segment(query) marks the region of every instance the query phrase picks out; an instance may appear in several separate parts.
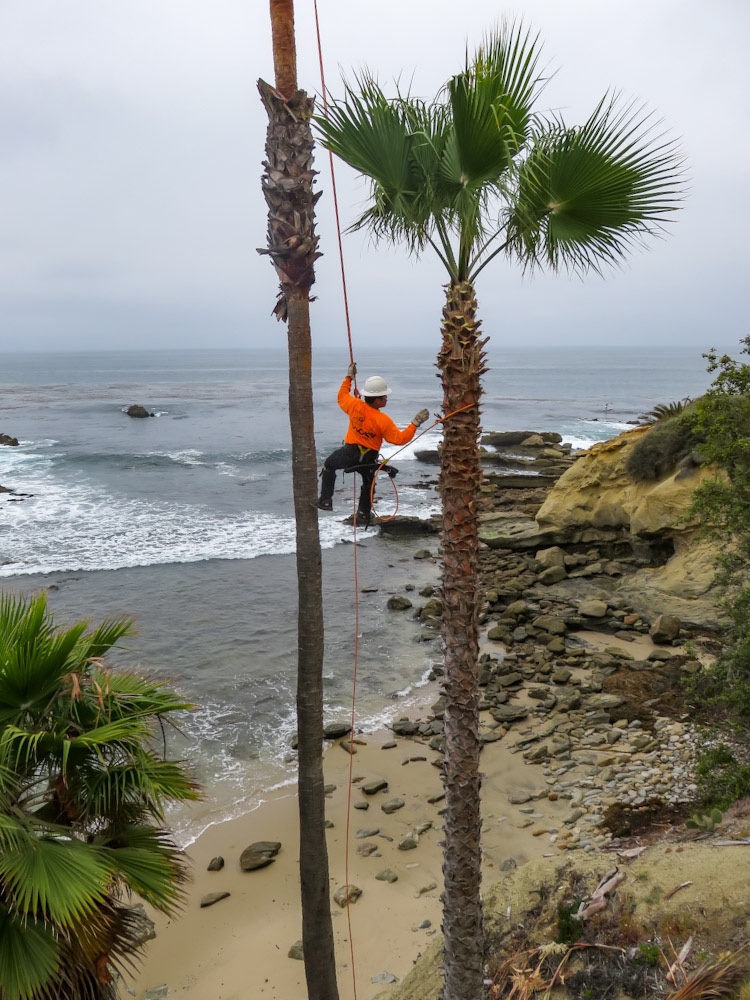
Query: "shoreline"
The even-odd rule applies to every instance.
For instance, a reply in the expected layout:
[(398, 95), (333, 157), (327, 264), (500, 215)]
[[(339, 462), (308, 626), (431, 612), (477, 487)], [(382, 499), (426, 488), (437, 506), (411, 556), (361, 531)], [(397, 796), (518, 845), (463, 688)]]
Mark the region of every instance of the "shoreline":
[[(355, 738), (356, 752), (351, 759), (351, 809), (349, 792), (350, 756), (336, 743), (324, 755), (327, 801), (329, 871), (340, 1000), (354, 1000), (366, 1000), (374, 1000), (392, 982), (401, 981), (440, 930), (441, 911), (442, 858), (440, 813), (442, 788), (439, 770), (431, 763), (438, 755), (418, 740), (395, 738), (388, 729)], [(186, 851), (194, 866), (183, 912), (170, 919), (146, 910), (156, 926), (156, 938), (148, 942), (138, 976), (126, 984), (130, 994), (142, 1000), (167, 985), (167, 994), (233, 1000), (254, 996), (307, 1000), (303, 961), (287, 957), (290, 948), (302, 937), (298, 871), (298, 814), (296, 790), (277, 791), (251, 813), (208, 827)], [(539, 773), (499, 741), (483, 749), (484, 881), (497, 879), (504, 861), (515, 866), (556, 851), (528, 820), (544, 821), (547, 833), (557, 827), (570, 804), (548, 800), (525, 809), (507, 805), (509, 793), (522, 788), (534, 795)], [(238, 857), (247, 846), (260, 840), (281, 841), (282, 847), (273, 864), (257, 871), (241, 872)], [(362, 897), (343, 910), (332, 899), (337, 889), (347, 883), (362, 888)], [(386, 780), (388, 788), (370, 797), (361, 792), (363, 782)], [(399, 844), (407, 834), (426, 826), (413, 849), (400, 851)], [(229, 892), (229, 897), (202, 909), (199, 901), (210, 892)], [(220, 872), (208, 872), (206, 866), (218, 855), (227, 862)], [(389, 815), (380, 806), (398, 797), (404, 806)], [(386, 869), (397, 874), (397, 882), (381, 881), (375, 877)], [(366, 801), (369, 809), (355, 808)]]
[[(398, 737), (387, 727), (365, 735), (354, 733), (355, 754), (350, 757), (337, 740), (325, 748), (326, 816), (331, 823), (327, 838), (339, 1000), (375, 1000), (401, 981), (439, 935), (442, 909), (441, 778), (427, 737)], [(209, 826), (186, 850), (194, 866), (182, 913), (169, 919), (147, 910), (156, 927), (156, 938), (148, 942), (138, 976), (125, 984), (135, 1000), (151, 1000), (178, 995), (203, 1000), (243, 1000), (255, 996), (286, 1000), (307, 1000), (303, 961), (289, 957), (289, 949), (301, 939), (301, 910), (298, 868), (298, 811), (295, 787), (275, 790), (253, 812)], [(507, 872), (536, 859), (561, 857), (562, 843), (557, 843), (570, 815), (571, 800), (550, 793), (542, 768), (527, 761), (517, 747), (522, 732), (541, 731), (546, 722), (529, 717), (522, 731), (512, 727), (481, 750), (483, 886), (487, 889)], [(245, 873), (239, 866), (240, 853), (251, 844), (263, 840), (283, 843), (275, 861), (266, 868)], [(428, 718), (440, 688), (437, 680), (426, 692), (420, 708), (411, 706), (410, 718)], [(334, 893), (346, 884), (359, 886), (363, 894), (345, 910), (334, 902)], [(611, 637), (585, 633), (591, 644), (634, 646)], [(363, 794), (363, 783), (384, 779), (388, 787), (373, 796)], [(201, 898), (211, 892), (231, 894), (211, 906), (200, 908)], [(398, 849), (403, 837), (421, 829), (414, 849)], [(206, 871), (210, 861), (219, 855), (226, 861), (219, 872)], [(404, 806), (389, 814), (381, 806), (398, 797)], [(398, 881), (381, 881), (376, 876), (387, 869), (395, 873)], [(652, 644), (645, 637), (639, 641), (644, 653)]]

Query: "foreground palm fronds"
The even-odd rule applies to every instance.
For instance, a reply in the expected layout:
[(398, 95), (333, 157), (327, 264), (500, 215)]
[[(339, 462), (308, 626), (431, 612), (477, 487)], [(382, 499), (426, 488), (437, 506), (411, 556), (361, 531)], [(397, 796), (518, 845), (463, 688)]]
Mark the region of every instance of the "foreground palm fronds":
[(63, 630), (54, 625), (44, 595), (28, 598), (0, 596), (0, 997), (4, 1000), (93, 1000), (113, 996), (113, 972), (132, 962), (142, 930), (133, 909), (123, 900), (133, 892), (162, 911), (169, 912), (180, 902), (187, 861), (163, 827), (164, 807), (172, 802), (197, 798), (198, 792), (182, 762), (164, 758), (163, 730), (176, 713), (192, 707), (164, 685), (132, 671), (108, 669), (103, 658), (118, 641), (132, 632), (129, 621), (107, 621), (91, 631), (85, 621)]

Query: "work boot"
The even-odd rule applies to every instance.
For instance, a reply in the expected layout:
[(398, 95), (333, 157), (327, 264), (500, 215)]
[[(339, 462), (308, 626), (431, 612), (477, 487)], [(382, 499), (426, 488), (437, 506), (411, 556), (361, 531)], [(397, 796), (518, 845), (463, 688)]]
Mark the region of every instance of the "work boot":
[(315, 505), (322, 510), (328, 511), (332, 511), (332, 500), (329, 498), (324, 498), (320, 497), (317, 501)]

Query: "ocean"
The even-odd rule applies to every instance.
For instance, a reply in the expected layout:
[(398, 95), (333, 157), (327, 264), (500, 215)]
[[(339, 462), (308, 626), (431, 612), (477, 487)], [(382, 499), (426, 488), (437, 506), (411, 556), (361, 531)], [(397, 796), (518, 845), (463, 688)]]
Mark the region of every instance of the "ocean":
[[(135, 619), (137, 633), (123, 643), (116, 659), (168, 680), (197, 705), (172, 737), (172, 751), (189, 759), (206, 790), (204, 803), (169, 818), (181, 843), (188, 844), (210, 823), (254, 809), (271, 789), (294, 780), (296, 597), (287, 360), (284, 350), (175, 351), (31, 354), (4, 354), (0, 374), (0, 432), (19, 438), (19, 447), (0, 447), (0, 485), (16, 492), (0, 494), (0, 587), (17, 594), (48, 590), (50, 607), (60, 624), (122, 616)], [(439, 638), (427, 642), (416, 621), (386, 609), (387, 595), (436, 581), (436, 563), (413, 559), (413, 544), (378, 536), (377, 530), (355, 532), (359, 594), (355, 593), (353, 531), (344, 521), (356, 496), (350, 476), (338, 477), (333, 514), (320, 514), (324, 580), (326, 721), (350, 719), (356, 597), (358, 605), (357, 725), (365, 732), (408, 710), (440, 657)], [(490, 345), (482, 413), (483, 430), (557, 431), (577, 450), (614, 436), (655, 405), (701, 394), (711, 382), (699, 349), (567, 348), (499, 351)], [(357, 357), (361, 383), (368, 374), (383, 374), (392, 390), (387, 411), (401, 427), (423, 406), (438, 415), (442, 396), (433, 357), (415, 353)], [(434, 427), (404, 449), (383, 448), (399, 471), (394, 482), (380, 475), (375, 503), (377, 513), (427, 516), (440, 510), (434, 487), (437, 467), (416, 460), (415, 451), (435, 449), (441, 438)], [(313, 372), (316, 442), (320, 460), (340, 443), (347, 421), (335, 398), (349, 358), (317, 353)], [(133, 420), (124, 413), (131, 404), (145, 405), (154, 418)]]

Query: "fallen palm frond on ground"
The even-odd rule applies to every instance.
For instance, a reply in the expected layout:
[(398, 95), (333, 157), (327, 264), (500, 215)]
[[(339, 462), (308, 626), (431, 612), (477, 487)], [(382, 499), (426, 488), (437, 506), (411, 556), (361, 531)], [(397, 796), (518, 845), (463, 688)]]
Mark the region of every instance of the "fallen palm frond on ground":
[[(705, 964), (687, 978), (679, 989), (667, 996), (666, 1000), (734, 1000), (750, 1000), (750, 981), (748, 977), (750, 973), (745, 948), (724, 959)], [(744, 984), (744, 988), (738, 994), (738, 988)]]

